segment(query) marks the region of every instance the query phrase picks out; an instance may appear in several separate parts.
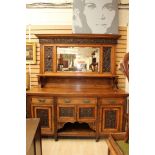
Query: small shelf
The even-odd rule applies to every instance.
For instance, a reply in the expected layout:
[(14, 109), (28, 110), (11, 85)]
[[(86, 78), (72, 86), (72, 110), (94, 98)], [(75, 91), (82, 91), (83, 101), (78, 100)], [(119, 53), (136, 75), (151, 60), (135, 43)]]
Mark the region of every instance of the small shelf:
[[(101, 83), (103, 83), (107, 82), (108, 86), (108, 87), (117, 88), (118, 90), (118, 85), (117, 87), (118, 82), (118, 80), (117, 82), (118, 76), (116, 75), (103, 74), (95, 73), (84, 73), (86, 74), (80, 73), (74, 73), (76, 72), (68, 73), (63, 73), (58, 72), (54, 73), (44, 74), (39, 74), (38, 77), (38, 81), (42, 89), (46, 84), (46, 83), (50, 83), (52, 80), (54, 83), (54, 78), (57, 82), (59, 78), (59, 82), (62, 84), (67, 83), (65, 84), (69, 87), (71, 85), (77, 86), (78, 84), (78, 87), (86, 85), (88, 85), (88, 81), (91, 81), (91, 84), (95, 83), (96, 84), (98, 83), (98, 85), (101, 85)], [(100, 84), (97, 81), (97, 78), (99, 82), (100, 80)], [(68, 79), (70, 80), (65, 80)], [(79, 81), (76, 81), (77, 80)]]
[(74, 136), (78, 135), (83, 136), (95, 136), (96, 132), (90, 128), (88, 124), (86, 123), (77, 123), (79, 122), (71, 123), (69, 122), (65, 124), (64, 127), (58, 130), (58, 135), (63, 136), (67, 135), (70, 136)]
[(69, 72), (65, 73), (67, 72), (54, 72), (56, 73), (51, 73), (39, 74), (38, 77), (46, 77), (44, 78), (49, 77), (60, 77), (58, 76), (65, 77), (99, 77), (103, 78), (101, 77), (108, 78), (114, 78), (119, 76), (115, 75), (107, 74), (93, 73), (92, 72), (86, 73), (77, 72), (73, 72), (67, 73)]
[(36, 34), (36, 36), (40, 39), (50, 39), (59, 37), (60, 38), (94, 38), (92, 39), (97, 38), (112, 39), (117, 39), (121, 36), (120, 35), (114, 34), (92, 34), (94, 35), (90, 34)]

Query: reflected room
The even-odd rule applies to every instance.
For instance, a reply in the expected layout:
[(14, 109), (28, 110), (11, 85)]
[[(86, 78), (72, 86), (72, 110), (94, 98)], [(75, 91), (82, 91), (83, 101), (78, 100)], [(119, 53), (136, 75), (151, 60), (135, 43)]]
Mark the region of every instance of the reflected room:
[(100, 49), (95, 47), (58, 47), (57, 50), (57, 71), (64, 72), (70, 72), (74, 71), (79, 72), (99, 72), (99, 53)]

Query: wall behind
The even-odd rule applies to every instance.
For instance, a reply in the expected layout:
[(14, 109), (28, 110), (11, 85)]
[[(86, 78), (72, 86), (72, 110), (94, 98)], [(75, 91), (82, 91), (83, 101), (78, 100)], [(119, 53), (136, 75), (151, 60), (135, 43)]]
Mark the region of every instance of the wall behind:
[[(45, 8), (40, 9), (38, 8), (36, 9), (26, 9), (26, 25), (30, 25), (28, 24), (35, 25), (72, 25), (72, 8), (60, 9)], [(119, 26), (126, 26), (128, 25), (129, 11), (128, 6), (123, 6), (119, 8)]]

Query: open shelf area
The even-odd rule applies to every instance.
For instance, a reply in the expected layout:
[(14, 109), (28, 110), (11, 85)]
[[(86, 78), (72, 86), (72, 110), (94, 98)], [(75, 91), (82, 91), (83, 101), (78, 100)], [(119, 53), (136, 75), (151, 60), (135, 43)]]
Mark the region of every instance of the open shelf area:
[(77, 122), (73, 123), (67, 122), (64, 126), (64, 127), (58, 130), (58, 135), (63, 136), (68, 135), (72, 136), (81, 134), (79, 135), (83, 136), (81, 135), (85, 136), (87, 135), (88, 136), (95, 136), (95, 131), (91, 129), (87, 123), (79, 123)]

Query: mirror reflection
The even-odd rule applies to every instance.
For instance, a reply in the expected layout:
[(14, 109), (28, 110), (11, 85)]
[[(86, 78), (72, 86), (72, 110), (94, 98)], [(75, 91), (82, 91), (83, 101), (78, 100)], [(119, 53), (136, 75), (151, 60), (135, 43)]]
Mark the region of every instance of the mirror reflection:
[(83, 72), (98, 72), (99, 70), (99, 53), (100, 49), (95, 47), (57, 47), (57, 71), (65, 71), (70, 72), (68, 71)]

